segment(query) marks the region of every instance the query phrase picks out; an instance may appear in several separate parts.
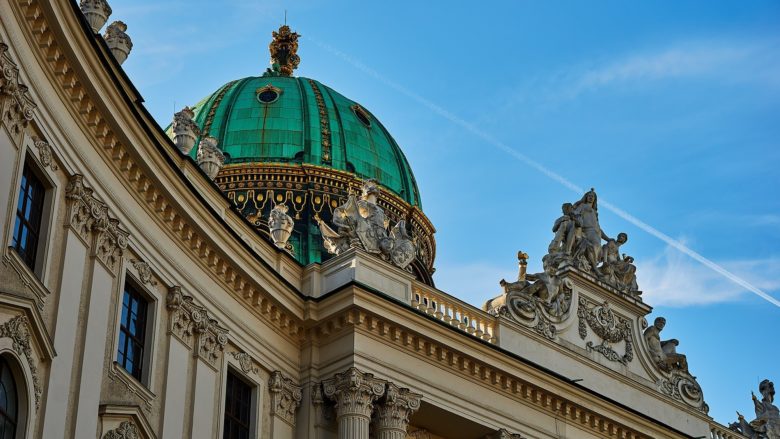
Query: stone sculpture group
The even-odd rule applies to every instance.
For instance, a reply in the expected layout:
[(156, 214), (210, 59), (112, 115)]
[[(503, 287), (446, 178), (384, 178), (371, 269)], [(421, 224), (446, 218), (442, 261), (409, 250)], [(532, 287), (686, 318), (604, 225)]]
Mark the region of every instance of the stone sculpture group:
[(752, 392), (751, 394), (754, 405), (756, 418), (748, 423), (743, 415), (737, 411), (738, 421), (729, 425), (731, 429), (738, 432), (751, 439), (780, 439), (780, 411), (777, 406), (773, 404), (775, 391), (773, 382), (768, 379), (764, 379), (759, 385), (759, 391), (762, 396), (761, 401)]
[(548, 247), (548, 253), (543, 260), (545, 272), (554, 271), (568, 264), (582, 271), (593, 275), (598, 279), (624, 293), (638, 297), (641, 293), (636, 282), (636, 267), (633, 263), (634, 259), (626, 254), (620, 255), (620, 247), (628, 241), (627, 233), (619, 233), (616, 239), (608, 237), (599, 225), (597, 195), (592, 188), (578, 202), (562, 204), (562, 216), (555, 221), (552, 231), (556, 234)]
[(316, 217), (324, 242), (324, 246), (329, 253), (338, 255), (351, 248), (359, 248), (376, 255), (402, 269), (406, 269), (416, 256), (416, 246), (407, 233), (405, 221), (401, 220), (388, 232), (389, 221), (386, 219), (384, 211), (377, 203), (379, 192), (379, 188), (374, 180), (366, 180), (362, 186), (362, 196), (358, 200), (354, 194), (350, 193), (346, 202), (333, 210), (333, 223), (336, 227), (335, 231), (320, 218)]

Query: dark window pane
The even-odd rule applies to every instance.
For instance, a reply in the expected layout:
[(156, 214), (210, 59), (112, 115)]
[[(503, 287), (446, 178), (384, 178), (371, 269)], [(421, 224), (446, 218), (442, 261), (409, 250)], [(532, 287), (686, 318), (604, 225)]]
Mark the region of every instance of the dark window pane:
[(233, 373), (229, 372), (227, 376), (224, 427), (223, 439), (238, 439), (249, 438), (251, 419), (251, 400), (252, 388), (246, 383)]
[(123, 302), (120, 324), (120, 330), (117, 359), (117, 363), (133, 376), (140, 380), (142, 376), (143, 355), (145, 343), (145, 332), (147, 303), (144, 297), (127, 281), (122, 301)]
[(15, 381), (8, 364), (4, 358), (0, 357), (0, 389), (2, 389), (2, 398), (0, 398), (0, 434), (0, 438), (13, 438), (15, 434), (15, 430), (18, 419), (18, 401)]
[(34, 269), (41, 222), (42, 211), (45, 191), (42, 183), (32, 171), (29, 166), (25, 165), (20, 185), (20, 193), (17, 205), (17, 211), (12, 242), (15, 249), (29, 268)]

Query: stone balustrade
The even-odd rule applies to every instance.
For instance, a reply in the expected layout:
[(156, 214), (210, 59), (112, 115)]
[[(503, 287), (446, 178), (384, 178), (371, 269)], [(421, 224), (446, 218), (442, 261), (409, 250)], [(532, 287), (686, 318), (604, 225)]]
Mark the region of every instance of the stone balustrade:
[(710, 439), (746, 439), (744, 436), (724, 426), (713, 421), (710, 424)]
[(494, 344), (498, 342), (496, 327), (497, 327), (497, 318), (484, 311), (455, 298), (430, 288), (425, 288), (416, 285), (412, 294), (411, 305), (416, 308), (450, 325), (476, 337)]

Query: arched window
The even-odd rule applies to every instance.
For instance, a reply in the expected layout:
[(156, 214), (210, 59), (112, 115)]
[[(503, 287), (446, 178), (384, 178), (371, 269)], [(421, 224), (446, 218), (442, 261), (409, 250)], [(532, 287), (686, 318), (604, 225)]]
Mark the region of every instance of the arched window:
[(16, 383), (11, 369), (6, 359), (0, 356), (0, 438), (15, 438), (18, 421), (18, 412), (19, 400)]

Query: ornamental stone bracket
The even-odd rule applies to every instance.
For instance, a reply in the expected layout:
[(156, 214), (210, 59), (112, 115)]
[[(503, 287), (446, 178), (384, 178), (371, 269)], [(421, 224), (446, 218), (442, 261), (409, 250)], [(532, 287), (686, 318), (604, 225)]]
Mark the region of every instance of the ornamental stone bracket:
[(295, 414), (301, 403), (302, 397), (302, 387), (295, 385), (291, 378), (285, 377), (280, 371), (276, 371), (271, 374), (268, 384), (271, 397), (271, 414), (280, 418), (293, 427), (295, 424)]
[(217, 369), (228, 340), (228, 330), (219, 325), (217, 321), (210, 317), (205, 307), (195, 304), (193, 298), (182, 293), (180, 286), (172, 286), (169, 290), (166, 300), (166, 306), (170, 313), (169, 332), (175, 336), (189, 348), (193, 350), (193, 355), (197, 358), (203, 359), (207, 364)]
[(117, 428), (109, 431), (103, 436), (103, 439), (139, 439), (142, 437), (137, 426), (133, 422), (129, 421), (123, 421)]
[(327, 420), (327, 412), (323, 411), (326, 399), (334, 402), (338, 426), (339, 438), (368, 438), (372, 415), (375, 422), (376, 435), (377, 439), (406, 439), (410, 416), (420, 408), (422, 395), (375, 377), (371, 374), (362, 372), (352, 366), (347, 371), (337, 374), (332, 378), (312, 387), (312, 400), (319, 420)]
[(0, 40), (0, 119), (8, 128), (10, 133), (18, 140), (33, 117), (33, 112), (36, 106), (29, 92), (29, 88), (20, 81), (18, 65), (12, 59), (8, 51), (9, 47)]
[(32, 376), (35, 405), (36, 412), (40, 407), (42, 392), (41, 380), (32, 351), (31, 340), (31, 330), (29, 321), (27, 317), (23, 315), (19, 315), (0, 325), (0, 338), (9, 338), (12, 342), (12, 347), (15, 352), (26, 359)]
[(90, 246), (92, 250), (91, 255), (97, 258), (108, 268), (110, 273), (114, 273), (128, 245), (129, 233), (120, 228), (119, 220), (110, 216), (108, 206), (94, 197), (94, 191), (90, 188), (85, 187), (83, 175), (75, 174), (70, 178), (65, 190), (65, 194), (68, 207), (66, 226), (70, 227), (87, 242), (91, 242)]
[[(584, 341), (588, 336), (589, 327), (601, 341), (598, 345), (589, 340), (586, 344), (586, 350), (598, 352), (611, 361), (618, 362), (626, 365), (632, 361), (634, 355), (633, 348), (631, 324), (628, 320), (618, 316), (614, 313), (607, 301), (600, 305), (591, 304), (586, 298), (580, 296), (577, 313), (579, 320), (579, 336)], [(624, 342), (624, 354), (621, 355), (613, 349), (613, 344)]]

